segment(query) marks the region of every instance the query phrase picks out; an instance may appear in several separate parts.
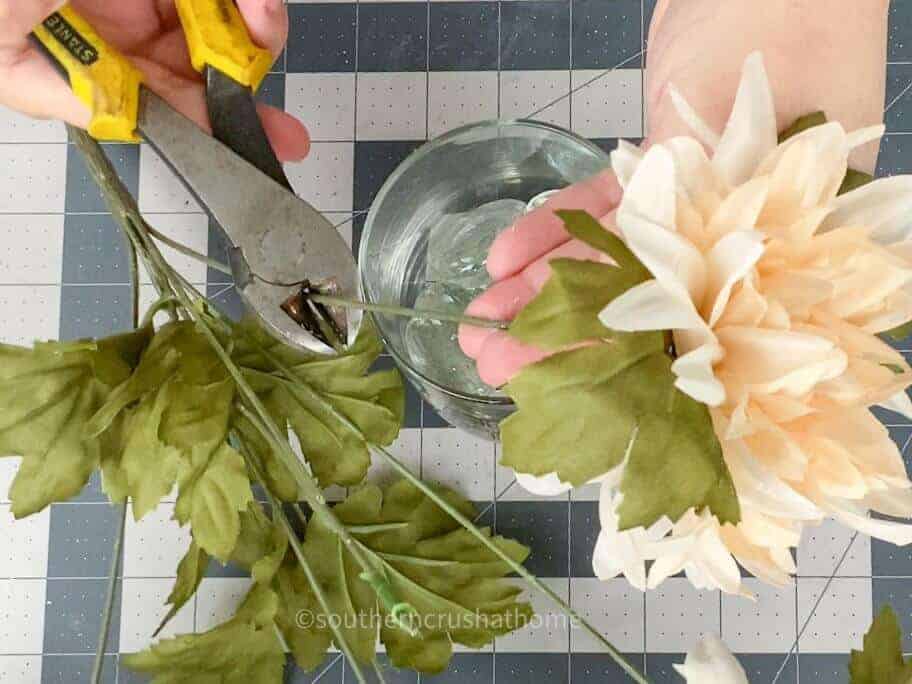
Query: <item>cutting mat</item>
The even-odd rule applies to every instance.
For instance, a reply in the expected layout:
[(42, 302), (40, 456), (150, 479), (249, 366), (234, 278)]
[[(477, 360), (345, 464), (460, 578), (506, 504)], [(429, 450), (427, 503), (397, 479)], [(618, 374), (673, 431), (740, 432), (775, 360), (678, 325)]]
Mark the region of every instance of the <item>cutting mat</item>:
[[(300, 194), (331, 215), (356, 248), (367, 207), (384, 179), (400, 161), (427, 138), (473, 120), (530, 115), (568, 127), (610, 150), (619, 138), (643, 137), (642, 77), (644, 36), (655, 0), (565, 0), (350, 2), (292, 3), (289, 48), (265, 83), (262, 98), (298, 115), (309, 125), (314, 141), (310, 158), (287, 169)], [(847, 649), (857, 646), (875, 608), (887, 600), (897, 607), (912, 651), (912, 552), (858, 537), (831, 523), (809, 532), (798, 553), (799, 576), (793, 586), (780, 590), (745, 581), (759, 595), (756, 603), (693, 589), (684, 578), (674, 578), (644, 595), (620, 579), (602, 583), (593, 577), (590, 554), (598, 531), (597, 492), (583, 488), (570, 497), (542, 500), (525, 494), (497, 464), (495, 447), (449, 427), (410, 391), (405, 425), (395, 451), (424, 475), (456, 487), (478, 503), (481, 520), (533, 547), (528, 565), (659, 682), (680, 681), (670, 668), (702, 633), (719, 632), (748, 669), (752, 682), (845, 682)], [(0, 109), (0, 338), (22, 344), (37, 338), (75, 338), (123, 330), (129, 325), (131, 298), (125, 247), (78, 155), (58, 123), (33, 122)], [(78, 498), (14, 524), (5, 497), (17, 463), (0, 459), (0, 683), (87, 682), (117, 520), (94, 480)], [(503, 639), (483, 652), (459, 652), (446, 674), (421, 679), (441, 683), (623, 682), (625, 678), (596, 645), (534, 596), (541, 615), (533, 627)], [(170, 518), (174, 503), (166, 503), (140, 523), (129, 522), (105, 682), (142, 682), (118, 666), (118, 653), (142, 649), (163, 613), (163, 605), (188, 538)], [(174, 238), (219, 258), (224, 244), (199, 207), (146, 145), (107, 145), (107, 151), (151, 223)], [(891, 12), (886, 135), (879, 173), (912, 172), (912, 2), (895, 2)], [(213, 564), (196, 597), (173, 620), (168, 633), (207, 629), (227, 616), (249, 582), (238, 571)], [(219, 306), (238, 312), (237, 294), (223, 276), (173, 253), (181, 271)], [(355, 679), (336, 653), (313, 673), (293, 672), (290, 681), (334, 684)], [(895, 424), (889, 430), (904, 451), (912, 433), (911, 425)], [(387, 681), (416, 682), (414, 673), (389, 673)], [(140, 295), (145, 306), (153, 297), (146, 277)]]

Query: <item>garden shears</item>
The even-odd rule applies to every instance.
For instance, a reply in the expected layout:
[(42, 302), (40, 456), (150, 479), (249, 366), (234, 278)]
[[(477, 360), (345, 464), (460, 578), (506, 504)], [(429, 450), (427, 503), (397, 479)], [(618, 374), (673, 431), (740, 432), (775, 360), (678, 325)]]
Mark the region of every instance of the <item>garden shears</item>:
[(316, 292), (352, 299), (357, 297), (357, 271), (351, 250), (331, 222), (311, 205), (296, 196), (268, 140), (257, 113), (253, 95), (272, 65), (273, 55), (255, 45), (233, 0), (175, 0), (194, 68), (205, 78), (212, 137), (143, 85), (143, 74), (115, 49), (104, 41), (84, 18), (66, 5), (34, 29), (33, 36), (67, 78), (76, 96), (89, 107), (92, 117), (87, 131), (98, 140), (136, 142), (143, 138), (179, 176), (188, 189), (223, 229), (231, 244), (230, 264), (236, 287), (247, 307), (274, 336), (287, 343), (312, 352), (330, 354), (339, 345), (353, 342), (361, 321), (361, 312), (316, 304), (305, 295)]

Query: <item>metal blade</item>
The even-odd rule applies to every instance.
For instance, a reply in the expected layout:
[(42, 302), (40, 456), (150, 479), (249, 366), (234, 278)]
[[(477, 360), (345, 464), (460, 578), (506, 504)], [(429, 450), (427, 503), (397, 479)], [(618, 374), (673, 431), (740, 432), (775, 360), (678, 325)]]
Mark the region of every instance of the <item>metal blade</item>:
[[(149, 143), (183, 180), (184, 184), (223, 228), (234, 246), (231, 262), (237, 286), (244, 300), (272, 333), (290, 344), (320, 353), (334, 353), (331, 348), (293, 320), (281, 307), (300, 292), (300, 283), (305, 280), (318, 289), (353, 299), (357, 298), (356, 266), (348, 245), (327, 219), (309, 204), (247, 162), (226, 146), (205, 133), (153, 93), (143, 88), (139, 129)], [(361, 320), (361, 312), (333, 308), (330, 312), (340, 331), (347, 332), (347, 343), (353, 342)]]
[(293, 190), (280, 162), (276, 156), (265, 132), (257, 110), (252, 91), (218, 70), (207, 66), (205, 75), (207, 82), (207, 103), (213, 136), (255, 167), (291, 191)]

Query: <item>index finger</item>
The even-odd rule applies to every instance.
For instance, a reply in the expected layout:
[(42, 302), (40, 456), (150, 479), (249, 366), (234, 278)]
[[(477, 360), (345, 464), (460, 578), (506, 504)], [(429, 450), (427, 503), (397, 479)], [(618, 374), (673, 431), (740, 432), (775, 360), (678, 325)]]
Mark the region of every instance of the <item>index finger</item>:
[(570, 239), (561, 220), (554, 212), (559, 209), (578, 209), (586, 211), (596, 217), (605, 216), (620, 203), (622, 191), (612, 170), (606, 170), (589, 179), (573, 185), (559, 192), (541, 207), (523, 216), (510, 228), (498, 235), (488, 254), (487, 267), (492, 278), (497, 281), (518, 273), (531, 263)]

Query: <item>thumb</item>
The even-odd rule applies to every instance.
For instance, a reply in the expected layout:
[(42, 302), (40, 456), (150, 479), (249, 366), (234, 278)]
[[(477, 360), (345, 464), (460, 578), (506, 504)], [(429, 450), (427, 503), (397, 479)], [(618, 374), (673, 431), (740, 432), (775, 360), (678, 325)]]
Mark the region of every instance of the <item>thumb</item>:
[(25, 2), (18, 0), (0, 0), (0, 48), (21, 48), (27, 39), (28, 34), (42, 21), (59, 8), (66, 4), (66, 0), (33, 0)]
[(286, 42), (288, 34), (288, 15), (283, 0), (238, 0), (237, 4), (250, 32), (253, 41), (261, 47), (270, 51), (276, 57), (280, 54)]

